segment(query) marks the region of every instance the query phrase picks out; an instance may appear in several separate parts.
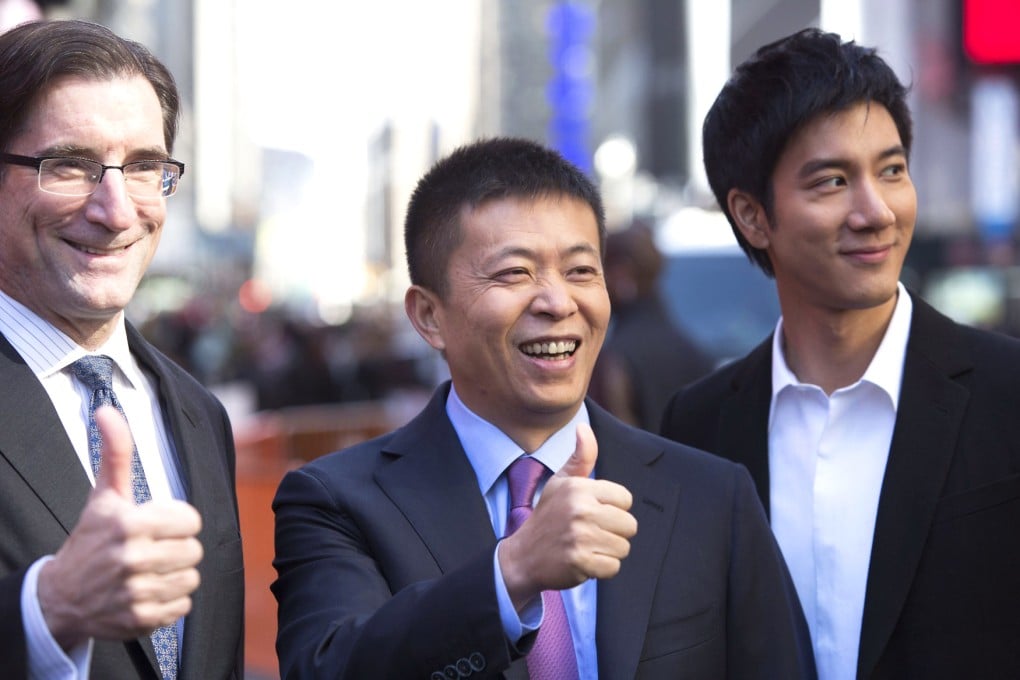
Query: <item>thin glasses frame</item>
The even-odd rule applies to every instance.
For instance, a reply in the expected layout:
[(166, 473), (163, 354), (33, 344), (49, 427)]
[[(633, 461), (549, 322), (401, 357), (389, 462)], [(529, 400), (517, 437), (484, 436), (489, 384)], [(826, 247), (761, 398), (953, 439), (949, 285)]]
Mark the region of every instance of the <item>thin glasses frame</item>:
[[(124, 169), (140, 164), (153, 163), (163, 164), (164, 169), (159, 190), (150, 195), (133, 193), (131, 189), (138, 186), (138, 183), (126, 182), (129, 195), (139, 198), (170, 197), (176, 192), (180, 177), (185, 173), (185, 163), (172, 159), (145, 159), (118, 165), (105, 165), (91, 159), (69, 156), (52, 156), (36, 157), (0, 152), (0, 162), (34, 168), (37, 172), (38, 182), (40, 190), (54, 195), (73, 196), (87, 196), (95, 192), (104, 177), (107, 170), (112, 169), (120, 170), (127, 180), (128, 176)], [(43, 187), (43, 165), (48, 161), (76, 161), (98, 169), (98, 178), (89, 182), (92, 186), (90, 191), (78, 193), (64, 193)], [(164, 171), (167, 165), (175, 167), (177, 171), (176, 175)], [(81, 179), (86, 179), (95, 174), (94, 172)]]

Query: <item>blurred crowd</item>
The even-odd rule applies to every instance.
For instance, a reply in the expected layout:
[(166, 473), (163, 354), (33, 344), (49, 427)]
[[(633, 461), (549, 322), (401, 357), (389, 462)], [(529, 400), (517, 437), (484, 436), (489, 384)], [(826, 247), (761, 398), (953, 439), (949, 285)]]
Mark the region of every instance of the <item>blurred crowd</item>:
[(331, 325), (311, 321), (285, 308), (273, 308), (258, 314), (246, 312), (228, 301), (217, 301), (207, 296), (195, 296), (179, 308), (157, 312), (140, 325), (147, 338), (207, 386), (241, 383), (252, 391), (254, 409), (259, 411), (311, 404), (380, 400), (403, 391), (432, 388), (434, 381), (430, 374), (433, 364), (395, 309), (383, 306), (358, 310), (346, 323)]

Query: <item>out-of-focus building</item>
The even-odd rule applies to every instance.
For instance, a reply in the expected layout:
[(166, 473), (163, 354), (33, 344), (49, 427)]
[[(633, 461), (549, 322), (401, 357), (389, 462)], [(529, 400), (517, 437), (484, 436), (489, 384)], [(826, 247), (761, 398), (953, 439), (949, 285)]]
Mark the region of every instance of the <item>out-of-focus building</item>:
[(47, 4), (47, 12), (92, 18), (151, 45), (175, 72), (186, 97), (179, 154), (189, 164), (154, 271), (222, 279), (225, 287), (255, 276), (273, 298), (335, 322), (360, 305), (399, 301), (406, 283), (401, 234), (403, 207), (416, 179), (431, 162), (460, 143), (481, 135), (518, 134), (546, 141), (597, 174), (603, 185), (613, 226), (625, 224), (635, 214), (667, 214), (687, 205), (711, 206), (701, 168), (700, 122), (731, 67), (761, 45), (804, 26), (820, 26), (877, 47), (911, 89), (916, 131), (911, 170), (920, 196), (915, 269), (946, 264), (1013, 266), (1019, 203), (1017, 57), (1008, 47), (1018, 41), (1007, 28), (1018, 25), (1016, 3), (997, 0), (470, 0), (322, 3), (309, 0), (70, 0)]

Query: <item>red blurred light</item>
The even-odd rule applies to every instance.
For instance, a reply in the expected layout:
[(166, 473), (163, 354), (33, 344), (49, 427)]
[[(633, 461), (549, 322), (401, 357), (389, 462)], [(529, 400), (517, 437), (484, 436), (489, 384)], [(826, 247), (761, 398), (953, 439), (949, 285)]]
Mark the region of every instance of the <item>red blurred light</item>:
[(971, 60), (979, 64), (1005, 64), (1020, 63), (1020, 3), (1016, 0), (963, 0), (963, 41), (964, 51)]
[(272, 303), (272, 294), (268, 286), (263, 282), (257, 279), (248, 279), (240, 287), (238, 293), (238, 300), (241, 308), (250, 313), (259, 314), (267, 310)]

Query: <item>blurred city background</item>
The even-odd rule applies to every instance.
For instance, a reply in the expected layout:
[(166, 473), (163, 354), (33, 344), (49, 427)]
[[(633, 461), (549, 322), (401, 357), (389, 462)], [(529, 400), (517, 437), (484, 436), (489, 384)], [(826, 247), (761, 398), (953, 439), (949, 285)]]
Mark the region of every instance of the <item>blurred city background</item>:
[(659, 286), (671, 317), (716, 364), (743, 353), (766, 336), (779, 314), (771, 283), (746, 262), (712, 201), (701, 168), (700, 121), (732, 68), (761, 45), (806, 26), (819, 26), (878, 49), (911, 89), (916, 134), (910, 168), (919, 195), (919, 219), (903, 281), (945, 312), (963, 322), (1020, 334), (1020, 270), (1016, 255), (1020, 184), (1020, 2), (1007, 0), (375, 0), (363, 3), (298, 0), (0, 0), (0, 29), (34, 16), (91, 18), (149, 46), (173, 71), (184, 96), (183, 129), (173, 156), (187, 162), (187, 174), (171, 204), (160, 250), (128, 314), (150, 339), (223, 397), (235, 422), (249, 598), (248, 649), (252, 678), (275, 678), (274, 606), (267, 590), (272, 552), (269, 502), (282, 469), (403, 422), (444, 374), (444, 366), (405, 322), (401, 304), (407, 282), (402, 245), (403, 208), (415, 182), (431, 163), (460, 144), (480, 136), (521, 135), (548, 143), (591, 173), (603, 190), (613, 231), (637, 221), (650, 226), (665, 260)]

